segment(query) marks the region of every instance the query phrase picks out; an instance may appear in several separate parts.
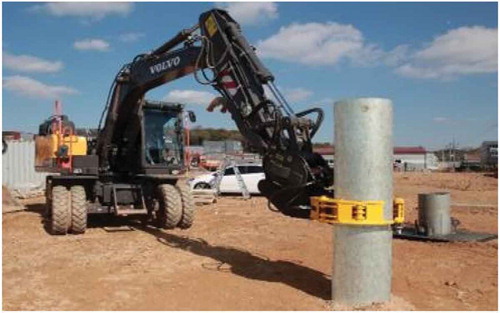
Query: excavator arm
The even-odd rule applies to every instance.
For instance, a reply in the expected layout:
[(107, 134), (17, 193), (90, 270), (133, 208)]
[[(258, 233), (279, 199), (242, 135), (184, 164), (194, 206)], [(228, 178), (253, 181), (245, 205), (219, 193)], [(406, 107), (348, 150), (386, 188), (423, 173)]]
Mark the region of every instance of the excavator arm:
[[(312, 151), (312, 139), (319, 128), (323, 119), (323, 110), (314, 108), (296, 114), (274, 84), (274, 76), (261, 62), (257, 56), (254, 49), (243, 36), (239, 25), (224, 10), (214, 9), (202, 14), (197, 25), (189, 29), (184, 30), (152, 52), (137, 56), (133, 62), (124, 66), (117, 76), (108, 101), (105, 125), (100, 134), (97, 145), (97, 150), (102, 168), (112, 167), (118, 164), (125, 166), (130, 160), (130, 155), (139, 140), (141, 105), (145, 93), (151, 89), (192, 73), (199, 84), (210, 85), (222, 95), (209, 104), (210, 111), (219, 104), (230, 113), (239, 130), (249, 143), (263, 155), (263, 165), (266, 177), (258, 186), (261, 191), (278, 210), (288, 215), (308, 217), (309, 196), (330, 195), (329, 187), (333, 184), (333, 171), (322, 157)], [(308, 118), (311, 114), (315, 115), (314, 119)]]
[[(277, 209), (288, 215), (309, 216), (308, 211), (301, 209), (309, 207), (309, 196), (330, 194), (326, 188), (333, 184), (333, 172), (322, 157), (312, 151), (312, 139), (319, 128), (323, 119), (323, 111), (318, 108), (310, 109), (303, 112), (295, 113), (274, 84), (274, 77), (258, 58), (254, 49), (243, 36), (239, 25), (224, 10), (211, 10), (201, 15), (199, 23), (203, 45), (203, 55), (206, 61), (206, 68), (211, 70), (213, 78), (208, 81), (222, 96), (222, 105), (229, 111), (239, 130), (251, 144), (263, 154), (263, 163), (266, 179), (259, 184), (259, 189)], [(311, 120), (308, 116), (315, 113), (315, 119)]]

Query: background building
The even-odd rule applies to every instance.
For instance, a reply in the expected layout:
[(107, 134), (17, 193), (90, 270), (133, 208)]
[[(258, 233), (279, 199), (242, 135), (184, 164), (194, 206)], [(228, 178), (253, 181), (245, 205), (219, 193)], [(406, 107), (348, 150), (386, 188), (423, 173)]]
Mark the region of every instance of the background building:
[(481, 163), (484, 168), (488, 168), (497, 167), (498, 163), (498, 142), (496, 141), (484, 141), (481, 146)]
[[(438, 170), (438, 159), (433, 152), (429, 152), (424, 147), (418, 146), (420, 147), (394, 147), (393, 159), (396, 165), (403, 170), (412, 171), (428, 169), (431, 170)], [(328, 162), (332, 167), (334, 160), (334, 146), (323, 146), (314, 148), (314, 152), (321, 154)]]
[(431, 170), (437, 170), (439, 166), (438, 159), (433, 152), (430, 152), (420, 146), (418, 147), (394, 147), (394, 162), (402, 164), (403, 170), (411, 171), (428, 169)]

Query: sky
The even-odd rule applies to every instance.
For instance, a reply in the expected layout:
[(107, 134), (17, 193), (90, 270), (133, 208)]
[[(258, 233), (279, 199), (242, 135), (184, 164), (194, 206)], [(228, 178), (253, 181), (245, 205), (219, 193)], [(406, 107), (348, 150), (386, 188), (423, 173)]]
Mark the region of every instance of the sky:
[[(496, 3), (227, 3), (94, 3), (29, 3), (3, 3), (2, 94), (3, 129), (36, 132), (40, 123), (53, 113), (53, 102), (59, 98), (63, 104), (63, 110), (78, 127), (97, 127), (112, 80), (122, 65), (131, 61), (138, 54), (152, 50), (174, 36), (178, 31), (196, 24), (200, 14), (217, 6), (226, 9), (239, 22), (248, 41), (257, 48), (258, 55), (276, 78), (276, 83), (296, 112), (312, 107), (320, 107), (325, 110), (325, 121), (315, 138), (314, 142), (333, 142), (333, 103), (341, 99), (359, 97), (384, 97), (392, 100), (394, 109), (394, 144), (401, 146), (423, 146), (429, 149), (439, 149), (454, 140), (462, 147), (479, 146), (483, 140), (498, 140), (498, 20)], [(152, 90), (145, 96), (150, 99), (183, 102), (198, 115), (197, 126), (237, 129), (230, 117), (219, 112), (211, 113), (204, 110), (216, 93), (211, 87), (199, 85), (191, 75)]]

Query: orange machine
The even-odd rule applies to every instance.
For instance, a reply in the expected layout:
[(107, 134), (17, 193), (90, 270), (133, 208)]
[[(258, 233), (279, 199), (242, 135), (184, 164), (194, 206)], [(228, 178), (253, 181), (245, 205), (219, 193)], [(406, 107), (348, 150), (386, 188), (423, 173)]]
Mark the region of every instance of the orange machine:
[(74, 124), (68, 120), (67, 116), (63, 115), (59, 101), (55, 102), (55, 114), (40, 125), (39, 133), (35, 138), (35, 168), (37, 171), (50, 172), (63, 172), (67, 171), (71, 172), (72, 168), (72, 160), (75, 155), (87, 155), (87, 139), (82, 136), (75, 136)]

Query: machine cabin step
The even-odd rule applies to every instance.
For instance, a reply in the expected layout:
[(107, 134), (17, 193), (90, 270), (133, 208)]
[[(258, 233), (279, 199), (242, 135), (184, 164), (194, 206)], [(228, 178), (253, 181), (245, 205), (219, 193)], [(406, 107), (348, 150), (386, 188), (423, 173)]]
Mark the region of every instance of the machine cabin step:
[[(115, 215), (122, 216), (142, 214), (147, 214), (147, 208), (145, 203), (144, 196), (141, 185), (127, 184), (115, 184), (112, 189), (114, 205), (114, 211)], [(126, 204), (122, 204), (125, 199), (128, 203)]]
[(122, 206), (118, 208), (115, 207), (115, 215), (120, 216), (124, 216), (142, 214), (147, 214), (147, 209), (145, 208), (136, 209), (134, 208), (126, 208), (126, 206)]

